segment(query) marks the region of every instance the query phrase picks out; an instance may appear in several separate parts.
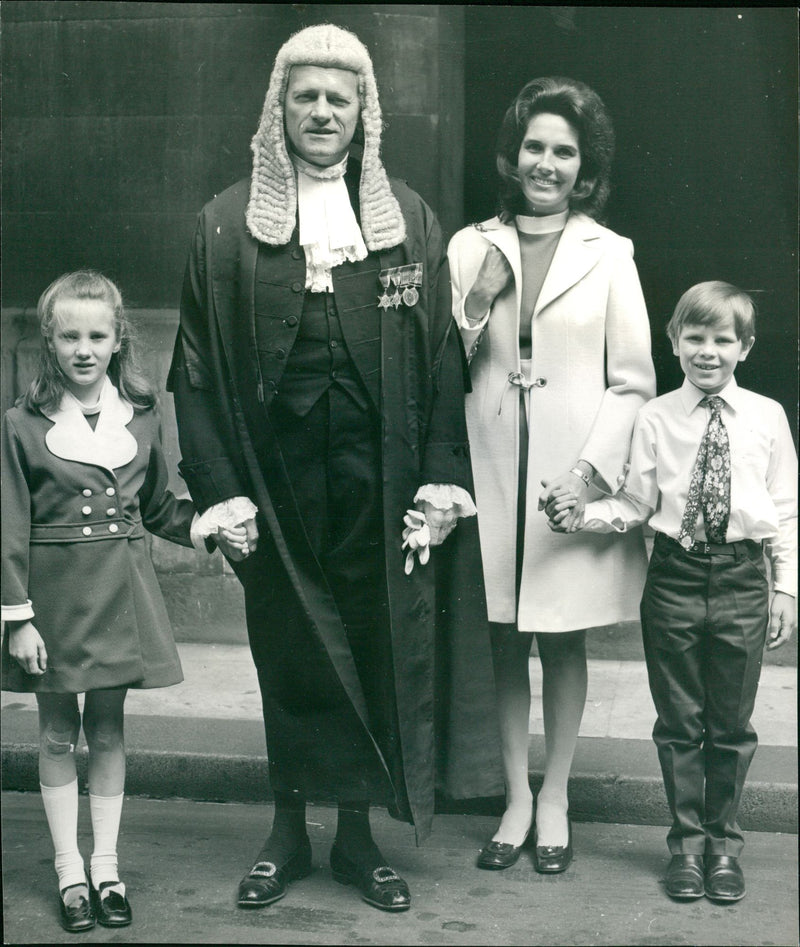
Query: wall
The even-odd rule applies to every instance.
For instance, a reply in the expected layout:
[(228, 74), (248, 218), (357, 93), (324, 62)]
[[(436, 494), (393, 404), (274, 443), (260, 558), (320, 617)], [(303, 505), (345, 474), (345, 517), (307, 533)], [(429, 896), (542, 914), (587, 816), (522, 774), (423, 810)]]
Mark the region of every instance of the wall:
[(679, 297), (691, 284), (710, 279), (725, 279), (754, 292), (759, 310), (756, 347), (737, 373), (741, 383), (781, 401), (795, 430), (797, 415), (797, 138), (798, 42), (796, 9), (768, 7), (544, 7), (468, 6), (466, 14), (465, 220), (481, 220), (493, 214), (496, 188), (494, 146), (504, 111), (525, 82), (539, 75), (567, 75), (588, 83), (602, 96), (615, 122), (617, 145), (608, 215), (609, 226), (634, 240), (637, 262), (650, 315), (660, 392), (677, 386), (682, 377), (663, 330)]
[[(372, 52), (385, 122), (384, 157), (389, 173), (405, 179), (438, 211), (444, 227), (452, 233), (461, 223), (463, 160), (463, 9), (428, 5), (270, 4), (83, 2), (4, 2), (2, 6), (4, 83), (2, 231), (3, 243), (2, 410), (23, 391), (35, 367), (39, 340), (34, 310), (39, 293), (59, 274), (86, 265), (102, 270), (121, 286), (155, 382), (164, 383), (177, 321), (177, 306), (188, 244), (199, 208), (221, 190), (250, 173), (250, 139), (256, 129), (275, 53), (292, 32), (312, 23), (332, 22), (355, 31)], [(210, 557), (153, 539), (153, 553), (178, 638), (222, 640), (244, 638), (239, 586), (221, 556)], [(177, 475), (178, 448), (171, 396), (162, 393), (165, 443), (175, 491), (184, 488)]]

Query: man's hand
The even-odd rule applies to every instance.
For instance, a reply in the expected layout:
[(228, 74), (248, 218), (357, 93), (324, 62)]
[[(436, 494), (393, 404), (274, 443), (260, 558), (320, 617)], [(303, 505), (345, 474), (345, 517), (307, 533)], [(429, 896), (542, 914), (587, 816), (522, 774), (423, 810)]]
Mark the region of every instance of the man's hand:
[(458, 518), (452, 504), (447, 510), (443, 510), (423, 500), (418, 506), (425, 518), (430, 531), (430, 546), (439, 546), (456, 527)]
[(257, 548), (258, 540), (258, 532), (254, 517), (232, 528), (224, 527), (219, 527), (215, 538), (218, 546), (225, 556), (233, 561), (241, 561)]

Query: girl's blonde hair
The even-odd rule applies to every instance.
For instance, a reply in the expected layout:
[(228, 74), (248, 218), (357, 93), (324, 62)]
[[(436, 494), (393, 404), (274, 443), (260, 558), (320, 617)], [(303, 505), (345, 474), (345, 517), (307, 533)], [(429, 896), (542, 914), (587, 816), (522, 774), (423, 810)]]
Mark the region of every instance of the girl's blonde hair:
[(156, 398), (152, 385), (140, 369), (135, 351), (132, 330), (126, 318), (121, 294), (116, 285), (104, 275), (92, 270), (80, 270), (59, 276), (41, 295), (37, 308), (43, 342), (38, 371), (25, 396), (24, 403), (29, 409), (48, 410), (58, 408), (65, 390), (65, 377), (58, 363), (52, 342), (56, 321), (55, 308), (57, 302), (67, 299), (90, 299), (105, 302), (113, 312), (116, 337), (120, 344), (119, 351), (112, 354), (108, 369), (108, 375), (123, 397), (136, 408), (145, 409), (154, 406)]

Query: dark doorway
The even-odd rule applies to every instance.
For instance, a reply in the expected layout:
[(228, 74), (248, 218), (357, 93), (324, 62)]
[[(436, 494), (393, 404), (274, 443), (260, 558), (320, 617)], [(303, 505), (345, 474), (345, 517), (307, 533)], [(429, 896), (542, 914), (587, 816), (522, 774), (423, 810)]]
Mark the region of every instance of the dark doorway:
[(795, 428), (797, 405), (797, 18), (793, 8), (544, 7), (495, 5), (466, 7), (465, 168), (465, 219), (481, 220), (494, 214), (494, 140), (504, 111), (524, 82), (539, 75), (560, 74), (583, 80), (598, 91), (612, 113), (618, 138), (607, 224), (632, 239), (650, 316), (660, 393), (677, 386), (682, 377), (663, 330), (680, 294), (692, 284), (709, 279), (724, 279), (754, 292), (759, 308), (757, 345), (737, 375), (740, 383), (782, 402)]

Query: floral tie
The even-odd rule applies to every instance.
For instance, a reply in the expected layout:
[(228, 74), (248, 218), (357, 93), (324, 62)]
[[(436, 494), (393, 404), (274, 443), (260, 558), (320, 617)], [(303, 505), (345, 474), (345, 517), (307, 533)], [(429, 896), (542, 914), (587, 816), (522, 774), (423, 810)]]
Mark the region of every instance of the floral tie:
[(708, 542), (724, 543), (730, 514), (730, 492), (731, 474), (730, 451), (728, 433), (721, 416), (723, 399), (716, 397), (705, 397), (700, 404), (709, 406), (710, 416), (698, 452), (692, 473), (688, 495), (678, 540), (684, 548), (690, 548), (694, 541), (694, 535), (699, 514), (702, 510)]

